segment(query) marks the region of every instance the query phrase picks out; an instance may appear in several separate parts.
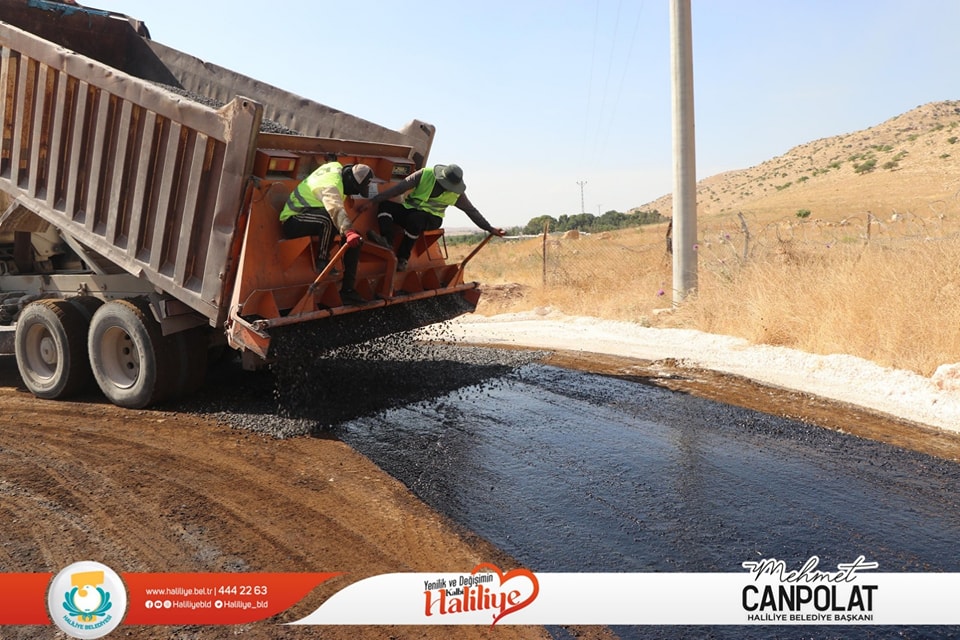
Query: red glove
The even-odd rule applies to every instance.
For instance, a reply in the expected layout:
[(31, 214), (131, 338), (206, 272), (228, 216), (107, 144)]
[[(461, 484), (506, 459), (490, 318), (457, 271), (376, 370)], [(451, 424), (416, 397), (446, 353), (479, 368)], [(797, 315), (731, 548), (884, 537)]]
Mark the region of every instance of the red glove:
[(361, 244), (362, 238), (359, 233), (351, 229), (345, 232), (345, 242), (347, 246), (353, 248), (357, 247)]

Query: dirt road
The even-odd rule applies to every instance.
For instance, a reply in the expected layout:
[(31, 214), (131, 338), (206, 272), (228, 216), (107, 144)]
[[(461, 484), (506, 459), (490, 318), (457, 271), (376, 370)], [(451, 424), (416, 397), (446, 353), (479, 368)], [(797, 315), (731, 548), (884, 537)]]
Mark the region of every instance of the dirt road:
[[(519, 566), (494, 547), (427, 508), (401, 484), (340, 441), (313, 435), (281, 439), (219, 424), (214, 418), (168, 411), (132, 411), (114, 407), (95, 395), (72, 402), (38, 400), (22, 389), (13, 357), (0, 357), (0, 522), (0, 572), (55, 572), (78, 560), (95, 560), (122, 572), (346, 572), (344, 576), (315, 589), (302, 603), (270, 620), (241, 626), (122, 627), (115, 633), (128, 638), (225, 638), (240, 635), (255, 638), (440, 638), (455, 632), (461, 638), (489, 637), (489, 627), (289, 627), (279, 624), (303, 617), (348, 583), (369, 576), (402, 571), (469, 571), (480, 562)], [(952, 459), (958, 458), (958, 439), (804, 396), (760, 387), (746, 380), (674, 367), (669, 362), (645, 363), (595, 355), (587, 365), (575, 354), (554, 353), (545, 360), (550, 364), (586, 368), (841, 429)], [(0, 627), (0, 638), (53, 637), (53, 627)], [(548, 638), (541, 628), (502, 626), (495, 631), (500, 638)], [(605, 628), (572, 629), (578, 637), (610, 638)]]
[[(272, 620), (242, 626), (122, 627), (113, 634), (129, 638), (225, 638), (240, 635), (256, 638), (442, 638), (454, 631), (461, 638), (489, 637), (489, 628), (288, 627), (278, 624), (302, 618), (349, 581), (389, 572), (420, 571), (470, 571), (479, 561), (514, 566), (493, 547), (441, 518), (412, 496), (408, 490), (344, 444), (331, 439), (301, 437), (282, 440), (220, 425), (202, 417), (158, 411), (131, 411), (117, 408), (95, 397), (76, 402), (42, 401), (21, 388), (13, 357), (0, 357), (0, 522), (0, 564), (3, 572), (56, 572), (79, 559), (101, 562), (120, 572), (344, 572), (348, 575), (322, 585), (296, 607)], [(1, 637), (54, 637), (54, 627), (0, 627)], [(505, 626), (496, 630), (501, 638), (548, 638), (544, 629)], [(586, 637), (606, 637), (602, 629), (585, 630)]]

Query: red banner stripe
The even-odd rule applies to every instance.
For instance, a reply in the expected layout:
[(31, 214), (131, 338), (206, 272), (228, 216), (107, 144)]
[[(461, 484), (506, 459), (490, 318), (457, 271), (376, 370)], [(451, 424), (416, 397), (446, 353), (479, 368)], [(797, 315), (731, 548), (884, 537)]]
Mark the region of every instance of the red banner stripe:
[(291, 608), (317, 586), (340, 573), (126, 573), (122, 577), (129, 594), (128, 609), (124, 625), (181, 625), (185, 624), (214, 625), (241, 624), (265, 619)]

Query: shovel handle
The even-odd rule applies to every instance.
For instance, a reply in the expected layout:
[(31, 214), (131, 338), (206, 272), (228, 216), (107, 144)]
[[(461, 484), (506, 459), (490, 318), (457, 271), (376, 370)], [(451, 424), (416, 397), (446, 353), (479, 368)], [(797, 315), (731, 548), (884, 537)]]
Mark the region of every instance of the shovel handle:
[(338, 261), (346, 251), (348, 249), (348, 245), (343, 243), (332, 259), (330, 259), (328, 263), (311, 284), (308, 289), (308, 293), (312, 293), (321, 280), (325, 278), (335, 266)]

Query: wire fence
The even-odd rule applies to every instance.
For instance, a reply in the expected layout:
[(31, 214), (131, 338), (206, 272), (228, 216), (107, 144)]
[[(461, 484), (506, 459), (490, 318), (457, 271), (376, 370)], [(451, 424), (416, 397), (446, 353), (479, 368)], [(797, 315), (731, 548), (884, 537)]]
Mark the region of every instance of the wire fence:
[[(955, 240), (960, 238), (960, 223), (945, 216), (922, 217), (911, 214), (893, 214), (883, 219), (868, 212), (834, 222), (815, 219), (787, 218), (771, 221), (762, 221), (742, 214), (722, 221), (700, 221), (698, 225), (698, 268), (729, 275), (751, 262), (825, 258), (840, 251), (856, 251), (880, 247), (894, 249), (924, 242)], [(652, 270), (669, 270), (672, 263), (672, 240), (670, 224), (658, 224), (619, 232), (589, 233), (574, 231), (554, 233), (547, 229), (539, 236), (520, 236), (513, 239), (525, 243), (526, 250), (539, 253), (540, 278), (542, 286), (571, 286), (588, 289), (591, 282), (602, 282), (614, 272), (620, 280), (649, 276)]]

